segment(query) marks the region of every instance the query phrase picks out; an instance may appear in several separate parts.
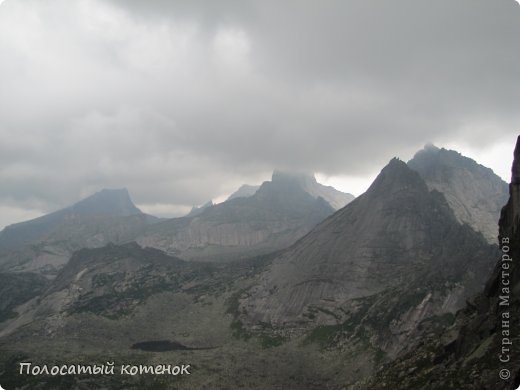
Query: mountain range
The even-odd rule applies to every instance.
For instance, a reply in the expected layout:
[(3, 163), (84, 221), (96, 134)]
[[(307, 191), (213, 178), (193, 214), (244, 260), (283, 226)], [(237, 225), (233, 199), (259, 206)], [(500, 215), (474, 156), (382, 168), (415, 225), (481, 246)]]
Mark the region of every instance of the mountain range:
[[(510, 383), (496, 380), (497, 359), (490, 365), (491, 354), (500, 346), (496, 307), (500, 297), (500, 266), (493, 267), (501, 250), (492, 239), (494, 210), (502, 199), (508, 203), (500, 219), (500, 238), (511, 237), (511, 253), (516, 257), (518, 242), (518, 219), (519, 145), (516, 150), (512, 184), (509, 188), (489, 170), (455, 152), (428, 146), (407, 163), (394, 158), (383, 168), (368, 190), (356, 199), (319, 184), (313, 176), (275, 171), (271, 179), (256, 189), (247, 188), (221, 204), (209, 203), (181, 218), (158, 220), (141, 213), (121, 191), (107, 201), (107, 190), (63, 211), (9, 228), (0, 233), (1, 255), (0, 356), (0, 383), (11, 388), (38, 386), (129, 388), (285, 388), (290, 389), (357, 388), (361, 389), (456, 388), (508, 388), (518, 381), (518, 363), (508, 365), (514, 378)], [(16, 368), (19, 361), (98, 362), (100, 358), (148, 364), (185, 360), (194, 366), (193, 374), (186, 378), (105, 376), (31, 377), (19, 375)], [(37, 265), (52, 246), (64, 249), (63, 261), (47, 274)], [(512, 269), (511, 284), (518, 291), (517, 268)], [(123, 229), (128, 218), (141, 221)], [(513, 297), (510, 304), (517, 310), (518, 300)], [(518, 362), (518, 350), (511, 355)]]
[(144, 235), (137, 237), (136, 241), (143, 247), (153, 247), (183, 258), (193, 260), (212, 260), (223, 259), (228, 260), (268, 253), (288, 246), (307, 233), (319, 222), (335, 211), (331, 204), (337, 206), (348, 203), (354, 196), (320, 185), (312, 176), (290, 174), (274, 171), (271, 181), (264, 182), (253, 195), (234, 197), (227, 201), (217, 205), (211, 205), (191, 213), (186, 217), (173, 219), (156, 224), (148, 229)]

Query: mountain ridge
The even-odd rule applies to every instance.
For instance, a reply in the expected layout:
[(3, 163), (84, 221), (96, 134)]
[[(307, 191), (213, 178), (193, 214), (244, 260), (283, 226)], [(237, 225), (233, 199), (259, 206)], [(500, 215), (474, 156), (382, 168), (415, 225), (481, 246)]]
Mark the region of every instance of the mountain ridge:
[(443, 193), (458, 220), (462, 223), (467, 223), (475, 230), (482, 233), (489, 243), (496, 243), (498, 234), (498, 222), (500, 210), (507, 200), (508, 194), (508, 185), (490, 169), (455, 151), (436, 147), (430, 144), (416, 153), (414, 157), (408, 162), (409, 166), (420, 174), (430, 189), (434, 189)]
[(278, 178), (274, 181), (267, 181), (262, 184), (255, 194), (249, 197), (238, 197), (210, 207), (205, 208), (195, 215), (168, 220), (149, 227), (144, 235), (137, 238), (137, 242), (144, 247), (153, 247), (183, 258), (203, 260), (213, 258), (233, 260), (237, 258), (264, 254), (287, 246), (305, 234), (315, 225), (334, 212), (333, 207), (321, 197), (316, 198), (305, 191), (297, 181)]
[[(251, 290), (241, 296), (240, 305), (243, 314), (238, 318), (253, 329), (259, 323), (267, 323), (277, 327), (290, 327), (337, 326), (342, 323), (363, 324), (359, 319), (352, 323), (352, 317), (358, 309), (356, 302), (365, 302), (367, 308), (362, 317), (366, 328), (372, 331), (373, 346), (382, 349), (390, 356), (398, 356), (407, 337), (417, 342), (417, 325), (428, 316), (454, 313), (465, 304), (466, 299), (484, 285), (484, 274), (492, 269), (488, 258), (497, 251), (468, 226), (458, 222), (443, 195), (436, 191), (430, 191), (421, 176), (398, 159), (392, 159), (365, 193), (318, 225), (310, 232), (276, 257)], [(390, 319), (395, 320), (393, 325), (376, 325), (390, 323)]]

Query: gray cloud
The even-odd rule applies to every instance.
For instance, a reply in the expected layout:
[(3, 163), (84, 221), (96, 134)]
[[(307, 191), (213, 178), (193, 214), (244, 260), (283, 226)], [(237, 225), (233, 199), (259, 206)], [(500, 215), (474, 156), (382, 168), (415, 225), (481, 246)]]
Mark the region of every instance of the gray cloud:
[(128, 187), (137, 203), (171, 205), (172, 209), (198, 204), (231, 191), (242, 182), (258, 182), (274, 167), (322, 172), (326, 175), (369, 175), (394, 156), (408, 155), (428, 141), (468, 145), (482, 150), (515, 135), (520, 117), (520, 7), (513, 1), (462, 0), (458, 1), (236, 1), (123, 1), (7, 0), (0, 9), (0, 205), (15, 211), (34, 209), (44, 212), (64, 206), (103, 187)]

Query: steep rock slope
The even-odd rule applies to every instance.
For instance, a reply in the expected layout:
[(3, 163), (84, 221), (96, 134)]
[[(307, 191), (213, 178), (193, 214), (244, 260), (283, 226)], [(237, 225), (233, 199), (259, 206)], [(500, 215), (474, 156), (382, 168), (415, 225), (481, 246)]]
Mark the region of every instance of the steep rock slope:
[(313, 196), (303, 189), (300, 182), (291, 177), (274, 174), (272, 182), (265, 182), (253, 196), (236, 198), (214, 206), (206, 208), (196, 215), (173, 219), (150, 226), (146, 233), (136, 240), (141, 246), (157, 248), (186, 259), (211, 260), (228, 260), (240, 257), (265, 253), (286, 247), (307, 233), (318, 223), (335, 211), (323, 198)]
[(362, 327), (370, 335), (373, 345), (394, 357), (405, 345), (404, 341), (411, 338), (422, 320), (432, 316), (453, 313), (462, 306), (467, 298), (482, 288), (485, 278), (491, 269), (491, 259), (496, 253), (496, 248), (490, 245), (469, 227), (458, 223), (442, 194), (435, 191), (430, 192), (421, 177), (401, 161), (394, 159), (381, 172), (367, 192), (320, 224), (307, 235), (277, 257), (255, 286), (241, 298), (242, 321), (252, 326), (258, 323), (270, 323), (275, 326), (290, 327), (344, 324), (339, 329)]
[(429, 188), (443, 193), (459, 221), (468, 224), (477, 231), (481, 232), (490, 243), (496, 243), (498, 231), (497, 227), (500, 210), (508, 199), (507, 184), (490, 169), (483, 166), (455, 151), (438, 148), (432, 145), (428, 145), (414, 156), (408, 163), (410, 167), (418, 172), (425, 181)]
[(517, 389), (520, 384), (520, 335), (518, 331), (520, 322), (520, 268), (518, 264), (520, 257), (520, 136), (518, 138), (514, 154), (511, 183), (509, 187), (509, 199), (502, 210), (499, 225), (499, 241), (501, 248), (501, 254), (492, 274), (483, 291), (458, 314), (457, 319), (453, 325), (441, 329), (439, 337), (431, 337), (431, 330), (428, 326), (425, 330), (425, 335), (430, 335), (422, 341), (422, 346), (387, 366), (367, 383), (360, 384), (359, 388), (380, 389), (386, 384), (384, 388), (401, 389), (419, 388), (430, 389)]
[(40, 294), (45, 290), (49, 282), (46, 278), (40, 275), (32, 273), (18, 273), (14, 274), (10, 273), (0, 273), (0, 323), (9, 319), (14, 318), (18, 315), (15, 309), (18, 306)]
[(102, 246), (109, 242), (124, 242), (130, 240), (144, 231), (146, 226), (154, 222), (158, 219), (143, 213), (133, 204), (126, 189), (110, 190), (105, 189), (69, 207), (32, 220), (8, 226), (0, 234), (0, 265), (2, 269), (13, 271), (34, 271), (55, 273), (68, 259), (73, 251), (85, 247), (97, 247)]

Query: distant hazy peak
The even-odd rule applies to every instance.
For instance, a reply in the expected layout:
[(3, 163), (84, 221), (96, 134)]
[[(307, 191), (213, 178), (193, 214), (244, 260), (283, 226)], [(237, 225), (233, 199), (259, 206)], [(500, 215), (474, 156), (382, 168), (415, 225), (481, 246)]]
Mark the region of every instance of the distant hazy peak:
[(461, 154), (460, 152), (444, 148), (439, 148), (431, 144), (427, 144), (424, 148), (418, 151), (408, 163), (413, 169), (417, 168), (421, 165), (434, 164), (441, 164), (446, 166), (466, 168), (472, 171), (480, 170), (493, 176), (502, 181), (502, 179), (497, 175), (491, 169), (480, 164), (474, 160)]
[(292, 172), (280, 170), (275, 170), (272, 175), (272, 184), (284, 184), (297, 185), (315, 198), (321, 197), (335, 209), (337, 210), (343, 207), (355, 198), (353, 195), (348, 193), (344, 193), (330, 186), (325, 186), (317, 182), (316, 178), (313, 174), (302, 172)]
[[(0, 233), (0, 253), (6, 253), (12, 250), (21, 250), (34, 243), (49, 243), (57, 248), (57, 252), (47, 251), (45, 259), (41, 260), (40, 255), (35, 256), (32, 260), (25, 264), (29, 267), (35, 266), (39, 270), (42, 266), (49, 265), (48, 261), (52, 261), (51, 266), (62, 265), (67, 259), (66, 253), (72, 248), (95, 246), (101, 243), (113, 241), (125, 240), (141, 231), (147, 223), (153, 223), (156, 219), (141, 212), (133, 203), (126, 189), (104, 189), (70, 206), (34, 219), (14, 224), (7, 227)], [(135, 216), (137, 218), (125, 218)]]
[(431, 142), (427, 142), (429, 143), (426, 143), (423, 149), (424, 150), (438, 151), (440, 149), (432, 143)]
[(126, 188), (120, 189), (103, 189), (82, 200), (70, 207), (70, 210), (76, 213), (84, 215), (96, 215), (100, 214), (104, 215), (125, 216), (141, 214), (141, 212), (132, 201)]
[(253, 185), (243, 184), (240, 188), (229, 196), (227, 200), (229, 200), (237, 198), (249, 197), (255, 194), (259, 188), (261, 186), (257, 185)]
[(502, 206), (507, 202), (508, 188), (507, 184), (490, 169), (465, 156), (454, 150), (426, 146), (425, 148), (417, 152), (413, 158), (408, 162), (408, 166), (419, 173), (426, 183), (430, 190), (436, 190), (443, 193), (459, 221), (463, 223), (467, 223), (476, 230), (482, 233), (490, 243), (496, 243), (498, 217)]
[(208, 208), (214, 206), (214, 204), (212, 200), (209, 200), (209, 201), (200, 206), (193, 206), (191, 210), (186, 216), (187, 217), (192, 217), (198, 215)]

